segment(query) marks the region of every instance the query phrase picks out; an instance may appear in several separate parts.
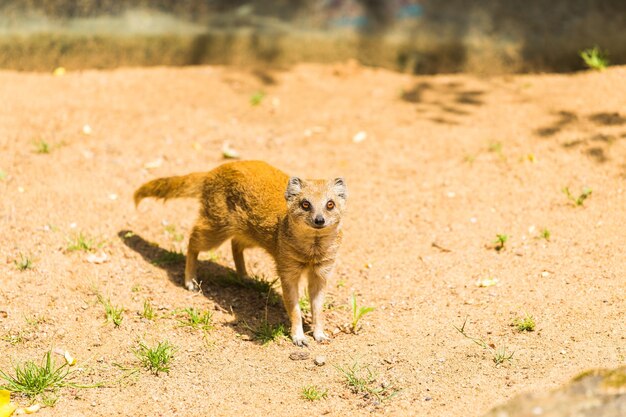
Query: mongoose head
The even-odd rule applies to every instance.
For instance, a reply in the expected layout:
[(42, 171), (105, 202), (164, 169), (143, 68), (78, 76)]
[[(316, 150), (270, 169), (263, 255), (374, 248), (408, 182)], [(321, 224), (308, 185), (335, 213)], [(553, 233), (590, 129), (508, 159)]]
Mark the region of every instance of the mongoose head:
[(320, 180), (303, 180), (297, 177), (290, 177), (285, 193), (288, 209), (288, 213), (291, 219), (296, 222), (317, 230), (335, 228), (340, 224), (343, 211), (345, 210), (347, 195), (347, 188), (343, 178), (336, 178), (330, 181)]

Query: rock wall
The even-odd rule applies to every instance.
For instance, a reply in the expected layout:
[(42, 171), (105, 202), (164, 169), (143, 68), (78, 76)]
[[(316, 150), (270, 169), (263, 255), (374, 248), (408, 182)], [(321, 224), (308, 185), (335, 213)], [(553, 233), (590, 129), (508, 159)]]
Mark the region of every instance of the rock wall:
[(356, 59), (364, 64), (417, 73), (466, 72), (491, 73), (541, 71), (569, 71), (583, 68), (578, 51), (596, 45), (608, 52), (611, 63), (626, 64), (626, 2), (622, 0), (554, 0), (550, 2), (535, 0), (521, 2), (516, 0), (274, 0), (243, 1), (239, 0), (3, 0), (0, 4), (0, 67), (25, 70), (49, 70), (60, 65), (70, 68), (96, 68), (141, 65), (176, 65), (217, 64), (288, 66), (301, 61), (328, 62)]

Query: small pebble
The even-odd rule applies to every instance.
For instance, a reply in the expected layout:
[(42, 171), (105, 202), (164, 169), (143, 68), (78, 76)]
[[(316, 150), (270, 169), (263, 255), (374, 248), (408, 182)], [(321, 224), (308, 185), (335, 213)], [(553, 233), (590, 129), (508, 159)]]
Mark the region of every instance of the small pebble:
[(323, 355), (318, 355), (320, 356), (316, 356), (314, 360), (315, 365), (320, 366), (321, 366), (325, 365), (326, 361), (326, 357)]
[(424, 401), (431, 401), (432, 399), (432, 397), (428, 396), (424, 398)]
[(354, 143), (359, 143), (364, 141), (367, 137), (367, 133), (363, 131), (360, 131), (354, 135), (352, 139)]

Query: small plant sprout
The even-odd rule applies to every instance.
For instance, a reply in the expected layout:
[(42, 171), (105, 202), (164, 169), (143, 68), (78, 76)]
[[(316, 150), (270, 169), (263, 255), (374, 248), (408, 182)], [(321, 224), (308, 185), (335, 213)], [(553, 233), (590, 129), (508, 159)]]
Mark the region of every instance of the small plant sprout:
[(507, 361), (511, 361), (513, 356), (515, 352), (507, 352), (506, 347), (496, 348), (494, 344), (488, 344), (482, 339), (473, 337), (468, 335), (465, 331), (465, 327), (468, 319), (467, 316), (463, 324), (460, 328), (453, 325), (454, 329), (473, 342), (484, 349), (490, 351), (492, 355), (492, 359), (496, 366), (501, 364)]
[(488, 151), (491, 152), (495, 153), (501, 156), (502, 156), (503, 148), (503, 147), (502, 143), (498, 142), (493, 142), (488, 145)]
[(177, 320), (184, 326), (187, 326), (196, 329), (200, 329), (206, 331), (213, 329), (212, 314), (208, 310), (203, 312), (191, 307), (192, 308), (187, 308), (182, 311), (185, 314), (184, 319)]
[(587, 67), (591, 69), (600, 71), (605, 69), (609, 64), (608, 58), (606, 53), (601, 51), (597, 46), (583, 50), (578, 54), (583, 60)]
[(146, 299), (143, 304), (143, 310), (140, 314), (140, 316), (148, 320), (153, 320), (156, 316), (156, 314), (150, 300)]
[(366, 398), (375, 398), (381, 402), (388, 400), (397, 394), (400, 390), (395, 388), (394, 386), (387, 382), (378, 383), (376, 374), (369, 365), (362, 366), (356, 361), (351, 365), (347, 365), (343, 367), (336, 366), (336, 369), (343, 375), (345, 384), (353, 393), (361, 395)]
[(504, 249), (505, 249), (505, 245), (509, 237), (508, 235), (504, 234), (497, 234), (496, 236), (496, 240), (493, 242), (495, 246), (494, 245), (495, 250), (499, 252)]
[(351, 297), (350, 301), (352, 309), (352, 322), (351, 324), (352, 328), (352, 332), (356, 334), (360, 327), (360, 321), (364, 315), (365, 315), (375, 310), (373, 307), (358, 307), (357, 304), (356, 296), (353, 294)]
[(518, 318), (513, 321), (512, 325), (516, 327), (519, 332), (530, 332), (534, 331), (535, 327), (535, 321), (532, 315), (525, 314), (525, 316), (521, 318)]
[(255, 329), (253, 329), (248, 326), (246, 327), (254, 333), (255, 338), (265, 345), (271, 342), (278, 341), (288, 336), (286, 332), (283, 324), (273, 325), (266, 320), (268, 319), (264, 319), (259, 326)]
[(310, 304), (308, 296), (305, 293), (305, 296), (300, 298), (299, 301), (299, 306), (301, 311), (303, 315), (309, 314), (311, 310), (310, 308)]
[(327, 390), (325, 389), (323, 390), (319, 387), (315, 385), (307, 385), (302, 388), (301, 395), (304, 399), (311, 401), (315, 401), (327, 398)]
[(84, 251), (89, 252), (103, 245), (101, 243), (97, 243), (95, 239), (86, 235), (81, 232), (77, 233), (79, 234), (74, 234), (72, 237), (68, 238), (68, 242), (67, 251)]
[(47, 142), (42, 139), (41, 139), (34, 141), (35, 151), (36, 153), (43, 154), (49, 154), (51, 149), (51, 147)]
[(586, 199), (590, 197), (592, 193), (592, 189), (588, 187), (586, 187), (582, 190), (581, 194), (577, 197), (574, 196), (569, 189), (569, 187), (564, 187), (562, 191), (572, 203), (576, 206), (583, 206), (584, 203)]
[(551, 232), (546, 228), (544, 228), (540, 231), (539, 236), (539, 238), (546, 239), (544, 240), (549, 241), (551, 236)]
[(143, 342), (139, 342), (139, 347), (135, 350), (135, 354), (140, 361), (143, 367), (154, 374), (158, 376), (159, 372), (169, 373), (170, 369), (170, 363), (173, 359), (176, 348), (167, 341), (159, 342), (156, 346), (150, 347)]
[(253, 93), (250, 98), (250, 102), (252, 106), (256, 106), (260, 105), (265, 97), (265, 93), (262, 91), (258, 91), (254, 93)]
[(14, 263), (16, 267), (19, 271), (23, 271), (31, 269), (34, 267), (34, 262), (32, 258), (28, 255), (26, 255), (22, 253), (19, 254), (19, 259), (14, 260)]
[(512, 358), (514, 353), (510, 353), (506, 351), (506, 346), (503, 346), (493, 350), (493, 354), (492, 359), (494, 363), (496, 366), (500, 365), (506, 361), (510, 361)]
[(109, 298), (104, 298), (101, 294), (97, 294), (98, 300), (103, 306), (105, 310), (105, 316), (107, 322), (111, 322), (116, 326), (114, 327), (119, 327), (123, 319), (123, 314), (124, 310), (122, 307), (118, 307), (112, 304)]
[(0, 181), (1, 181), (5, 180), (8, 176), (8, 175), (5, 170), (0, 169)]
[(176, 242), (181, 242), (184, 238), (184, 234), (181, 233), (176, 230), (176, 226), (172, 224), (169, 224), (164, 227), (165, 232), (169, 235), (172, 240)]

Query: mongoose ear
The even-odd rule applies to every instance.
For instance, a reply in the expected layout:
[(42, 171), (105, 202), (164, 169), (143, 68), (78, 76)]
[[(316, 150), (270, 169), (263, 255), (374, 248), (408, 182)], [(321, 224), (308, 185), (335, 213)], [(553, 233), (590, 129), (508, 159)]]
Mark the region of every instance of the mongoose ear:
[(341, 198), (345, 200), (346, 199), (348, 195), (347, 186), (343, 177), (339, 177), (334, 179), (334, 183), (333, 188), (336, 195)]
[(300, 178), (296, 177), (291, 177), (288, 182), (287, 188), (285, 192), (285, 199), (289, 201), (290, 200), (294, 197), (300, 194), (302, 190), (302, 181)]

